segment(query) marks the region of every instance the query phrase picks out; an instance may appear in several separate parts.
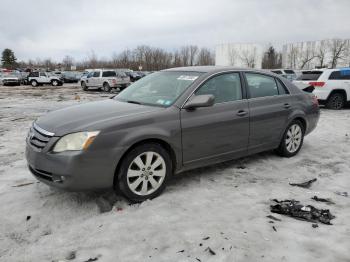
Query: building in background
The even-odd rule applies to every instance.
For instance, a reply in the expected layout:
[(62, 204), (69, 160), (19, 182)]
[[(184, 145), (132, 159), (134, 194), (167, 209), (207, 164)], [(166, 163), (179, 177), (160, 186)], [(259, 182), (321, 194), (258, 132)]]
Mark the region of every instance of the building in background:
[(264, 49), (262, 45), (257, 44), (245, 43), (227, 43), (225, 44), (221, 44), (216, 47), (216, 51), (215, 55), (216, 57), (215, 64), (223, 66), (230, 66), (246, 68), (256, 68), (260, 69), (262, 66), (262, 61), (264, 53)]
[(283, 68), (287, 68), (303, 70), (303, 69), (326, 68), (346, 67), (350, 67), (350, 39), (325, 39), (327, 40), (311, 41), (300, 42), (294, 43), (290, 43), (283, 45), (282, 52), (282, 64)]

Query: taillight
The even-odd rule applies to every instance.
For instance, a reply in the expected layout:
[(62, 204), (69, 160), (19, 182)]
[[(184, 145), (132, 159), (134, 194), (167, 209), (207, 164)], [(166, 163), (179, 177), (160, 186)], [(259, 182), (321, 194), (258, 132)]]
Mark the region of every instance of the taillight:
[(309, 82), (309, 85), (316, 87), (323, 87), (325, 84), (325, 82)]

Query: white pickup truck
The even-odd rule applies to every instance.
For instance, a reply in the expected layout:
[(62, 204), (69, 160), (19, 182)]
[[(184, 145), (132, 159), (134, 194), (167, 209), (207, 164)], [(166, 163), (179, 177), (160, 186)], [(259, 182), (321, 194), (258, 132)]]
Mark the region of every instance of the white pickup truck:
[(30, 84), (34, 87), (45, 84), (50, 84), (53, 86), (61, 86), (63, 83), (62, 79), (58, 76), (54, 75), (49, 75), (48, 73), (44, 72), (31, 72), (28, 76), (28, 83)]
[(118, 88), (121, 90), (127, 87), (130, 83), (130, 79), (124, 72), (120, 72), (116, 70), (110, 69), (96, 69), (92, 71), (87, 75), (83, 77), (82, 77), (80, 81), (82, 89), (86, 91), (90, 88), (94, 88), (101, 89), (106, 92), (110, 92), (112, 88)]

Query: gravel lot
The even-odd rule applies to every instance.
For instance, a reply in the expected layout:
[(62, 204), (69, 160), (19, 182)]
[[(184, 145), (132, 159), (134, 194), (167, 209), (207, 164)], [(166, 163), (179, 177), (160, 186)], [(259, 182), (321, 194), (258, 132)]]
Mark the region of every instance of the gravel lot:
[[(241, 159), (184, 173), (172, 180), (167, 189), (159, 198), (136, 205), (131, 205), (122, 199), (116, 202), (111, 212), (101, 214), (96, 203), (103, 196), (110, 196), (113, 192), (99, 193), (71, 193), (59, 191), (37, 182), (27, 169), (24, 156), (25, 136), (33, 120), (51, 110), (85, 102), (107, 98), (111, 95), (99, 92), (83, 92), (73, 85), (56, 88), (50, 86), (34, 88), (28, 86), (14, 87), (0, 87), (0, 261), (87, 261), (92, 258), (101, 261), (291, 261), (350, 261), (350, 197), (334, 194), (338, 191), (350, 193), (350, 108), (339, 111), (322, 110), (321, 118), (317, 129), (305, 138), (303, 149), (295, 158), (287, 159), (278, 157), (271, 152), (264, 153)], [(270, 223), (270, 205), (273, 198), (282, 199), (295, 199), (319, 208), (329, 209), (336, 217), (331, 225), (320, 224), (314, 229), (311, 223), (275, 214), (281, 220)], [(310, 189), (289, 186), (289, 182), (302, 182), (313, 178), (318, 178)], [(311, 200), (314, 195), (325, 198), (331, 198), (336, 204), (331, 205)], [(214, 251), (215, 255), (210, 253), (207, 247)]]

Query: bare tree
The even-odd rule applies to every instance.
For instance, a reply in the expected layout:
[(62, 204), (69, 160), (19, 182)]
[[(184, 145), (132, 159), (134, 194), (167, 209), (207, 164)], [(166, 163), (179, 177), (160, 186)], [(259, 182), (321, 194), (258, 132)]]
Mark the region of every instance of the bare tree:
[(255, 66), (256, 61), (257, 57), (257, 52), (256, 47), (252, 47), (254, 48), (250, 50), (248, 49), (246, 49), (241, 52), (240, 57), (241, 61), (249, 68), (254, 68)]
[(311, 45), (307, 45), (305, 50), (303, 50), (300, 52), (299, 53), (299, 59), (298, 59), (300, 62), (299, 69), (305, 69), (303, 68), (308, 67), (309, 64), (316, 56), (315, 52), (312, 46)]
[(325, 60), (327, 52), (327, 46), (325, 41), (321, 41), (321, 42), (317, 49), (316, 48), (315, 56), (317, 59), (319, 63), (318, 67), (321, 68), (325, 67)]
[(209, 49), (205, 48), (201, 48), (199, 52), (197, 61), (197, 65), (214, 65), (215, 63), (214, 55)]
[(331, 57), (329, 58), (331, 58), (330, 65), (331, 63), (331, 68), (335, 68), (340, 60), (342, 60), (346, 58), (347, 48), (348, 48), (346, 40), (338, 39), (332, 39), (332, 40), (329, 44), (329, 49)]
[(188, 66), (190, 62), (190, 50), (189, 46), (185, 46), (180, 49), (180, 54), (182, 65), (183, 66)]
[(234, 49), (236, 48), (232, 46), (228, 51), (229, 64), (232, 66), (235, 66), (238, 56), (238, 53), (236, 49)]
[(191, 45), (187, 48), (189, 48), (189, 62), (190, 66), (193, 66), (195, 64), (196, 56), (198, 52), (198, 46), (192, 45)]
[(62, 63), (62, 64), (65, 69), (66, 70), (70, 70), (72, 65), (73, 65), (74, 59), (70, 56), (67, 55), (63, 58)]

